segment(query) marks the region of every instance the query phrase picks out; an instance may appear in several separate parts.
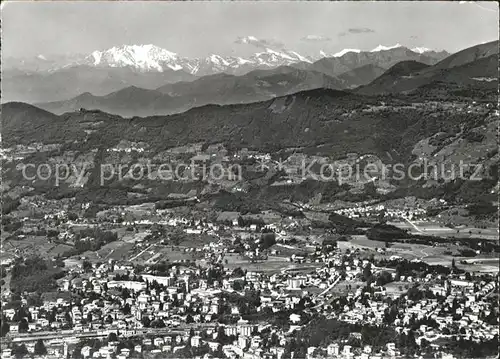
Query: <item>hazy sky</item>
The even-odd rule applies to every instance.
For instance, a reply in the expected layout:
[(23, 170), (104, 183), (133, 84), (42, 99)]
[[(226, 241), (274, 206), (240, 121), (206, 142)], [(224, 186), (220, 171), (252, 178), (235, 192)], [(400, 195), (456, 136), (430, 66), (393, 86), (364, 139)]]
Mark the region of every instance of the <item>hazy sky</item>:
[(154, 44), (184, 56), (205, 56), (211, 53), (227, 55), (248, 51), (249, 46), (235, 43), (237, 37), (251, 35), (266, 41), (283, 44), (286, 48), (300, 52), (316, 52), (322, 49), (331, 53), (346, 48), (357, 48), (369, 50), (380, 44), (391, 45), (398, 43), (411, 47), (421, 46), (453, 52), (479, 43), (498, 39), (498, 4), (482, 2), (372, 2), (207, 2), (97, 2), (55, 2), (14, 2), (2, 4), (2, 51), (4, 55), (18, 57), (59, 54), (87, 53), (125, 44)]

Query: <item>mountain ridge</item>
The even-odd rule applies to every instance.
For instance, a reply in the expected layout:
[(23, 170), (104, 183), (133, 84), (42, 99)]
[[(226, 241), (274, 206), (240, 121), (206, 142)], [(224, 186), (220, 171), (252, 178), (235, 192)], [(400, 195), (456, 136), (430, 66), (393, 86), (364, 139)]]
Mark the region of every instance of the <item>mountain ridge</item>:
[[(139, 87), (128, 87), (100, 96), (83, 96), (55, 102), (37, 103), (37, 106), (58, 114), (84, 108), (95, 108), (127, 117), (134, 116), (143, 116), (164, 115), (186, 111), (190, 108), (211, 104), (223, 105), (264, 101), (268, 99), (317, 88), (348, 89), (364, 94), (375, 95), (391, 92), (407, 92), (440, 81), (442, 62), (432, 65), (413, 60), (419, 56), (399, 46), (386, 50), (379, 50), (385, 57), (381, 60), (385, 66), (395, 60), (391, 54), (395, 51), (403, 57), (409, 55), (409, 60), (399, 61), (388, 69), (377, 65), (372, 62), (344, 72), (335, 77), (313, 69), (304, 70), (293, 66), (282, 66), (275, 69), (257, 69), (239, 76), (223, 72), (198, 78), (193, 81), (182, 81), (161, 86), (154, 89), (143, 89)], [(458, 75), (448, 74), (443, 78), (447, 81), (453, 78), (464, 85), (479, 88), (488, 88), (489, 82), (484, 85), (475, 80), (471, 82), (464, 74)], [(488, 77), (491, 70), (485, 71), (478, 68), (474, 72), (476, 77)], [(469, 57), (465, 51), (466, 57), (461, 63), (478, 57)], [(343, 56), (340, 61), (353, 55), (349, 53)], [(473, 47), (467, 51), (476, 53)], [(347, 64), (344, 68), (349, 68), (353, 65)], [(126, 91), (132, 92), (128, 96)]]
[[(490, 88), (493, 89), (498, 85), (498, 41), (493, 41), (488, 43), (477, 45), (452, 55), (432, 66), (416, 62), (408, 62), (396, 64), (390, 69), (370, 83), (357, 89), (356, 92), (363, 94), (402, 93), (415, 90), (420, 87), (429, 85), (436, 82), (476, 87), (486, 89)], [(479, 80), (475, 80), (475, 77), (482, 77), (494, 79), (483, 83)]]
[(292, 93), (317, 88), (330, 88), (339, 89), (343, 87), (341, 81), (318, 72), (300, 70), (292, 67), (281, 67), (273, 70), (255, 70), (244, 75), (238, 76), (222, 73), (206, 76), (190, 82), (179, 82), (162, 86), (155, 89), (146, 89), (130, 86), (102, 96), (87, 95), (83, 96), (79, 95), (68, 100), (34, 104), (39, 107), (58, 114), (74, 111), (80, 108), (97, 108), (104, 111), (121, 115), (126, 117), (139, 116), (165, 115), (185, 111), (191, 108), (209, 104), (225, 104), (248, 103), (262, 101)]
[[(215, 54), (210, 54), (204, 57), (192, 58), (180, 56), (176, 53), (152, 44), (144, 45), (126, 45), (116, 46), (103, 50), (96, 50), (89, 54), (72, 57), (69, 62), (58, 66), (54, 66), (48, 70), (53, 71), (68, 67), (83, 65), (101, 67), (129, 67), (141, 72), (153, 71), (162, 72), (169, 69), (176, 71), (182, 70), (192, 75), (201, 76), (217, 72), (226, 72), (238, 74), (257, 68), (271, 68), (303, 62), (311, 64), (323, 58), (334, 57), (341, 57), (349, 52), (366, 53), (372, 53), (402, 48), (413, 51), (409, 48), (398, 44), (394, 46), (385, 46), (381, 45), (371, 50), (361, 50), (345, 49), (330, 56), (322, 50), (315, 56), (302, 55), (296, 51), (269, 46), (249, 56), (222, 56)], [(436, 51), (424, 48), (414, 48), (415, 52), (421, 54), (425, 53), (434, 54), (447, 53), (443, 51)], [(40, 54), (36, 59), (46, 64), (55, 63)], [(7, 62), (7, 68), (16, 67)]]

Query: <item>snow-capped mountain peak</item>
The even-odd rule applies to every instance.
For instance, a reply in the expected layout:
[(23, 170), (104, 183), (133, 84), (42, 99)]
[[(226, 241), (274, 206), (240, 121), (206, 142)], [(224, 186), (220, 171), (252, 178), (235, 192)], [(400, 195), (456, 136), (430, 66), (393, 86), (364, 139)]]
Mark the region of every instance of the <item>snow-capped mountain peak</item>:
[(277, 51), (266, 47), (265, 52), (260, 52), (248, 58), (247, 60), (254, 63), (258, 64), (262, 66), (271, 67), (276, 67), (305, 61), (310, 63), (312, 61), (310, 59), (295, 52), (285, 50)]
[[(127, 45), (117, 46), (104, 50), (95, 51), (88, 55), (79, 56), (64, 64), (58, 68), (79, 65), (118, 68), (129, 68), (133, 70), (142, 72), (151, 71), (155, 72), (178, 71), (184, 71), (192, 75), (201, 76), (224, 72), (232, 74), (242, 74), (257, 69), (270, 69), (282, 66), (290, 66), (302, 62), (311, 63), (325, 57), (342, 57), (349, 53), (351, 57), (356, 54), (370, 52), (366, 50), (347, 48), (333, 54), (322, 50), (315, 56), (310, 54), (306, 55), (286, 49), (280, 44), (273, 45), (271, 40), (261, 40), (253, 36), (239, 37), (236, 42), (250, 45), (261, 50), (250, 55), (235, 54), (231, 56), (212, 54), (205, 57), (195, 58), (182, 57), (175, 53), (151, 44), (141, 45)], [(381, 51), (385, 51), (402, 47), (399, 43), (393, 46), (380, 45), (370, 51), (375, 53)], [(433, 50), (422, 47), (416, 47), (411, 50), (420, 54)]]
[(350, 52), (359, 53), (362, 51), (358, 49), (344, 49), (334, 54), (333, 57), (340, 57)]
[(227, 66), (229, 65), (229, 62), (225, 59), (222, 57), (218, 55), (213, 54), (208, 57), (209, 61), (210, 61), (218, 65), (222, 65)]
[(290, 51), (290, 54), (294, 55), (296, 58), (303, 62), (305, 62), (312, 63), (312, 62), (309, 58), (305, 57), (294, 51)]
[(433, 50), (423, 47), (414, 47), (416, 48), (412, 48), (411, 51), (421, 54), (426, 53), (424, 52), (429, 52), (433, 51)]
[[(83, 60), (83, 63), (93, 66), (106, 67), (129, 67), (139, 71), (155, 71), (162, 72), (167, 69), (176, 71), (183, 70), (194, 75), (203, 75), (207, 74), (227, 71), (232, 72), (237, 71), (241, 68), (248, 68), (252, 67), (263, 68), (273, 68), (285, 65), (289, 65), (299, 62), (305, 62), (312, 63), (311, 59), (296, 52), (283, 49), (275, 49), (271, 47), (266, 47), (263, 52), (259, 52), (247, 57), (240, 57), (224, 56), (213, 54), (203, 58), (187, 58), (181, 57), (174, 53), (154, 45), (125, 45), (118, 47), (114, 47), (106, 50), (93, 52)], [(242, 37), (237, 40), (242, 43), (251, 43), (259, 40), (253, 36)]]
[(398, 43), (398, 44), (391, 46), (378, 45), (378, 46), (370, 51), (370, 52), (374, 52), (385, 51), (397, 48), (402, 47), (402, 45)]
[(237, 57), (236, 60), (239, 65), (247, 64), (250, 63), (254, 63), (250, 60), (239, 57)]
[(155, 70), (162, 72), (165, 66), (174, 70), (179, 70), (183, 67), (175, 62), (178, 60), (177, 54), (151, 44), (146, 45), (125, 45), (118, 47), (114, 47), (104, 51), (94, 51), (87, 59), (91, 61), (94, 66), (102, 66), (119, 67), (130, 66), (142, 71)]
[(288, 54), (284, 52), (281, 52), (277, 51), (267, 48), (266, 49), (266, 53), (276, 56), (281, 57), (288, 60), (294, 60), (294, 58)]

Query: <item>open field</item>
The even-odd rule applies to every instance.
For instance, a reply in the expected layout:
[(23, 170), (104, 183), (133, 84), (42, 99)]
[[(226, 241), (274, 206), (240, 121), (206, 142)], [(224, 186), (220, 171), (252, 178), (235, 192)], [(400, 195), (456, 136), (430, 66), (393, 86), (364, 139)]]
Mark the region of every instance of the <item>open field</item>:
[(194, 261), (199, 255), (197, 257), (197, 252), (185, 250), (190, 248), (179, 246), (173, 246), (157, 244), (152, 244), (141, 249), (136, 249), (134, 253), (130, 255), (129, 260), (138, 264), (151, 265), (163, 261), (173, 262), (178, 261)]
[(284, 271), (284, 270), (291, 271), (298, 273), (305, 271), (307, 272), (314, 271), (317, 266), (315, 263), (307, 263), (299, 264), (290, 262), (286, 257), (269, 256), (267, 260), (258, 261), (253, 263), (249, 259), (234, 253), (226, 254), (225, 253), (224, 260), (227, 260), (227, 265), (225, 262), (224, 266), (232, 270), (239, 267), (244, 270), (250, 271), (271, 273), (276, 271), (276, 273)]
[(316, 269), (322, 266), (320, 263), (303, 263), (299, 264), (292, 264), (282, 269), (282, 272), (285, 272), (295, 274), (304, 274), (314, 272), (316, 271)]
[(128, 243), (120, 241), (116, 241), (107, 244), (101, 248), (98, 252), (100, 257), (105, 260), (111, 260), (109, 259), (118, 260), (127, 260), (131, 251), (133, 247), (133, 244)]
[(190, 248), (201, 248), (211, 242), (217, 242), (218, 239), (216, 237), (205, 234), (198, 235), (188, 234), (187, 234), (185, 238), (179, 243), (179, 247)]
[(123, 233), (123, 238), (122, 236), (121, 240), (128, 243), (133, 243), (142, 241), (147, 235), (149, 234), (144, 231), (145, 232), (127, 232)]
[(190, 251), (193, 247), (178, 246), (158, 245), (155, 247), (156, 253), (153, 257), (155, 258), (150, 258), (150, 264), (152, 261), (157, 262), (167, 260), (171, 262), (176, 261), (181, 261), (185, 260), (192, 261), (202, 256), (200, 252)]
[[(354, 250), (359, 249), (364, 251), (363, 253), (367, 256), (373, 255), (376, 258), (384, 258), (388, 259), (393, 256), (397, 256), (408, 260), (419, 259), (429, 264), (437, 265), (450, 266), (454, 258), (458, 268), (472, 272), (499, 272), (499, 262), (497, 258), (487, 255), (482, 255), (478, 257), (470, 257), (456, 256), (459, 252), (460, 247), (452, 243), (445, 246), (431, 246), (419, 244), (397, 243), (392, 243), (390, 248), (385, 248), (384, 242), (370, 240), (363, 235), (358, 236), (352, 236), (352, 239), (346, 242), (338, 242), (338, 246), (342, 251), (347, 249)], [(383, 253), (376, 251), (377, 247), (386, 249)], [(469, 264), (461, 264), (464, 259)]]
[[(476, 257), (472, 258), (468, 257), (455, 257), (443, 255), (439, 256), (432, 256), (426, 257), (423, 261), (429, 264), (437, 265), (450, 266), (453, 259), (455, 259), (455, 261), (457, 268), (470, 272), (475, 272), (494, 273), (499, 271), (499, 262), (498, 258), (486, 257)], [(464, 261), (468, 264), (463, 264), (462, 261)]]
[(311, 249), (306, 247), (299, 248), (298, 246), (294, 245), (290, 245), (278, 243), (269, 248), (272, 250), (276, 250), (279, 252), (279, 256), (289, 257), (293, 255), (293, 254), (298, 255), (303, 255), (309, 252), (311, 252)]
[(388, 250), (387, 252), (392, 255), (396, 255), (409, 260), (414, 259), (423, 259), (429, 256), (434, 255), (442, 255), (451, 248), (447, 247), (436, 247), (418, 244), (394, 243)]
[(432, 221), (405, 221), (403, 222), (393, 222), (387, 223), (402, 229), (407, 229), (414, 234), (434, 236), (441, 236), (445, 237), (449, 236), (461, 238), (473, 237), (494, 240), (499, 240), (498, 228), (479, 228), (462, 226), (454, 228), (449, 228), (438, 222)]
[(252, 263), (248, 261), (239, 263), (228, 263), (225, 267), (229, 269), (233, 270), (239, 267), (244, 270), (255, 272), (280, 272), (285, 267), (283, 262), (279, 261), (268, 261), (270, 260), (266, 261)]
[[(466, 238), (472, 236), (476, 238), (480, 238), (492, 240), (499, 240), (499, 236), (498, 229), (492, 228), (487, 228), (483, 229), (472, 227), (461, 227), (456, 229), (454, 235), (456, 237), (462, 238)], [(458, 234), (457, 232), (458, 229)]]
[(236, 253), (227, 253), (224, 255), (225, 267), (232, 269), (234, 269), (238, 267), (252, 271), (256, 270), (259, 271), (264, 271), (281, 269), (292, 263), (287, 258), (283, 257), (270, 256), (267, 260), (259, 260), (253, 263), (251, 259)]
[(353, 235), (351, 239), (347, 242), (338, 242), (340, 246), (340, 244), (348, 243), (354, 247), (375, 249), (378, 248), (383, 248), (385, 247), (385, 243), (381, 241), (376, 241), (368, 239), (365, 235)]

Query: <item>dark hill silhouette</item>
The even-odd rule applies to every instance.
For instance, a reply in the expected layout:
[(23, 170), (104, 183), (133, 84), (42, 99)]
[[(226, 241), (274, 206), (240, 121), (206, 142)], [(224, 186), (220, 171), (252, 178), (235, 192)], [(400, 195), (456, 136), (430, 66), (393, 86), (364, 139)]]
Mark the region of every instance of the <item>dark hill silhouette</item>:
[(477, 45), (463, 50), (453, 54), (444, 59), (435, 65), (433, 69), (449, 69), (453, 67), (461, 66), (474, 61), (494, 55), (499, 53), (499, 41), (497, 40), (486, 43)]
[(346, 72), (336, 77), (340, 80), (349, 88), (353, 88), (370, 83), (372, 81), (384, 73), (385, 69), (381, 67), (372, 64), (368, 64), (354, 69)]
[(290, 67), (284, 67), (272, 70), (257, 70), (241, 76), (222, 74), (207, 76), (191, 82), (181, 82), (165, 85), (155, 90), (151, 90), (132, 86), (101, 96), (96, 96), (86, 93), (65, 101), (36, 104), (37, 106), (58, 114), (74, 111), (80, 108), (97, 109), (127, 117), (138, 116), (164, 115), (182, 112), (194, 107), (198, 107), (207, 104), (227, 104), (248, 103), (261, 101), (295, 92), (317, 88), (333, 88), (338, 89), (343, 87), (341, 81), (318, 72), (301, 70)]
[(369, 84), (361, 87), (356, 90), (357, 93), (370, 95), (392, 93), (399, 93), (413, 91), (423, 86), (430, 89), (429, 85), (433, 83), (446, 83), (453, 84), (454, 87), (466, 87), (493, 88), (497, 86), (498, 80), (498, 54), (494, 54), (487, 57), (483, 57), (465, 64), (448, 68), (443, 68), (443, 66), (432, 66), (418, 65), (414, 64), (411, 66), (407, 63), (397, 65), (389, 70)]

